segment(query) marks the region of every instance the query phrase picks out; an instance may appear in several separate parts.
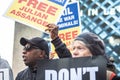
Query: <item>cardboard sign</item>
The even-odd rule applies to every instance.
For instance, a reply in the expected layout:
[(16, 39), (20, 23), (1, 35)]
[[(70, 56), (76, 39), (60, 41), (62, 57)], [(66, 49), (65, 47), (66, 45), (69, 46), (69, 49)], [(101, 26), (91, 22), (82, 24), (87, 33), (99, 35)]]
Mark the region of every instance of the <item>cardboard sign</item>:
[(9, 80), (9, 69), (5, 68), (6, 69), (0, 69), (0, 80)]
[(46, 60), (42, 60), (38, 61), (38, 67), (37, 76), (37, 80), (106, 80), (106, 60), (105, 58), (101, 56), (96, 56), (98, 57), (92, 57), (76, 58), (66, 58), (62, 59)]
[(14, 0), (13, 4), (10, 6), (5, 15), (6, 16), (11, 18), (17, 21), (33, 27), (40, 30), (44, 31), (46, 29), (45, 26), (46, 24), (51, 23), (57, 23), (58, 20), (61, 14), (61, 13), (64, 9), (64, 8), (68, 2), (68, 0)]

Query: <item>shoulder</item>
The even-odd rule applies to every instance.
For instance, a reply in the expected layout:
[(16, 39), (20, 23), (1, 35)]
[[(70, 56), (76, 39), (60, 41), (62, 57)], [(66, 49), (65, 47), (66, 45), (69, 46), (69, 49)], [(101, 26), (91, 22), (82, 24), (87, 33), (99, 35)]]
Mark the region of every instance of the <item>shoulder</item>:
[(20, 80), (18, 79), (21, 78), (25, 75), (26, 75), (29, 69), (30, 68), (27, 68), (21, 71), (17, 74), (16, 80)]
[(116, 74), (113, 72), (108, 70), (107, 71), (107, 76), (108, 80), (112, 80), (114, 76), (115, 78)]
[(8, 61), (4, 59), (0, 58), (0, 68), (10, 68)]

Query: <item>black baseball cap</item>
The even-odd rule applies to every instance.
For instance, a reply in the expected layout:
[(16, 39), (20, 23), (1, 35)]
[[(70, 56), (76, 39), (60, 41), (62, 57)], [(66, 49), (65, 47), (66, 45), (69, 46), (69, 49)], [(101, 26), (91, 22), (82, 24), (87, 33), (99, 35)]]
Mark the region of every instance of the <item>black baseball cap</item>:
[(43, 39), (39, 37), (35, 37), (31, 39), (27, 39), (23, 37), (20, 39), (20, 43), (23, 47), (24, 46), (28, 43), (29, 43), (45, 51), (47, 56), (49, 57), (49, 49), (47, 41), (46, 41)]

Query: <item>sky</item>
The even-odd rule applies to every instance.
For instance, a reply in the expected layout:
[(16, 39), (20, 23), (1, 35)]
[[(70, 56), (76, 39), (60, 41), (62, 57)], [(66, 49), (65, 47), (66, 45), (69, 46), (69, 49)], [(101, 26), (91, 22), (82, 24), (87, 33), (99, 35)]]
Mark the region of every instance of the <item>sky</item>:
[(0, 43), (0, 56), (8, 61), (11, 67), (12, 67), (12, 63), (13, 51), (14, 37), (14, 27), (15, 21), (14, 21), (11, 19), (4, 16), (4, 15), (8, 8), (11, 4), (13, 1), (14, 0), (0, 0), (0, 40), (1, 38)]

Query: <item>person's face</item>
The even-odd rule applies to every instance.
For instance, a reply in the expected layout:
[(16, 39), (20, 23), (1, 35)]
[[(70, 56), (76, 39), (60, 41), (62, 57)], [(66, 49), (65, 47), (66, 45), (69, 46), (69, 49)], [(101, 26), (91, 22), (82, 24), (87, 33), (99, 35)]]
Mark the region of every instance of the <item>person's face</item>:
[(90, 51), (86, 46), (85, 43), (84, 43), (81, 41), (77, 40), (73, 42), (72, 47), (72, 56), (73, 58), (78, 57), (83, 57), (92, 56), (91, 52)]
[(32, 66), (36, 64), (36, 60), (41, 59), (45, 58), (44, 57), (43, 51), (40, 49), (36, 47), (29, 44), (27, 44), (24, 46), (23, 53), (23, 57), (22, 55), (23, 59), (23, 60), (25, 64), (25, 65), (30, 66)]

